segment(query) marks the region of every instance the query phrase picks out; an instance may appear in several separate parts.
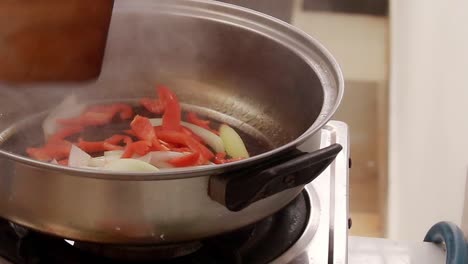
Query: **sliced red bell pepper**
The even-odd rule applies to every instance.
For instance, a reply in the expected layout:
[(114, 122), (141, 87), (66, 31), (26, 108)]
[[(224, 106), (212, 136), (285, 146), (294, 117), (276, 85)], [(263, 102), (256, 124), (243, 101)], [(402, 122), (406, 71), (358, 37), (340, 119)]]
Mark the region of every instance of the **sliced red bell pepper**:
[(129, 119), (133, 117), (133, 109), (130, 105), (122, 103), (115, 103), (117, 104), (113, 104), (112, 107), (115, 107), (120, 114), (120, 118), (124, 120)]
[(108, 112), (111, 110), (115, 113), (117, 111), (115, 108), (111, 108), (109, 105), (92, 105), (88, 107), (87, 107), (86, 111), (89, 112), (97, 112), (101, 113)]
[(164, 104), (168, 102), (166, 101), (172, 100), (171, 98), (175, 97), (175, 95), (170, 89), (163, 85), (160, 85), (156, 87), (156, 91), (158, 95), (159, 99)]
[(128, 135), (136, 137), (136, 135), (134, 131), (130, 129), (126, 130), (123, 131), (123, 132)]
[(191, 137), (181, 132), (173, 131), (164, 130), (160, 131), (156, 131), (157, 136), (162, 140), (170, 143), (181, 144), (186, 146), (192, 150), (192, 152), (200, 152), (200, 158), (201, 164), (205, 164), (205, 163), (213, 158), (214, 154), (206, 147), (202, 144)]
[(93, 126), (104, 125), (110, 123), (114, 115), (110, 112), (97, 112), (87, 111), (80, 116), (78, 117), (67, 119), (61, 119), (57, 120), (58, 123), (63, 125), (84, 126)]
[(140, 104), (146, 109), (150, 112), (157, 114), (161, 114), (164, 112), (165, 106), (160, 100), (156, 99), (147, 98), (143, 98), (140, 100)]
[(143, 141), (137, 141), (130, 144), (126, 146), (125, 150), (122, 156), (122, 158), (131, 158), (135, 153), (141, 156), (146, 155), (150, 150), (151, 145), (153, 145), (150, 142), (142, 140)]
[(181, 145), (177, 144), (175, 144), (166, 142), (161, 140), (159, 140), (161, 144), (162, 145), (168, 148), (168, 149), (177, 148)]
[(79, 148), (88, 153), (92, 153), (105, 151), (102, 140), (101, 142), (97, 142), (85, 141), (81, 139), (79, 139), (79, 140), (76, 144)]
[(131, 158), (134, 154), (135, 153), (133, 148), (132, 148), (131, 144), (126, 146), (124, 152), (121, 157), (122, 158)]
[(156, 134), (155, 133), (152, 125), (148, 118), (140, 116), (141, 115), (136, 115), (130, 125), (132, 129), (132, 130), (139, 139), (144, 140), (151, 142), (156, 138)]
[(167, 146), (162, 144), (156, 145), (153, 144), (150, 148), (150, 151), (168, 151), (171, 149)]
[(68, 157), (71, 149), (71, 143), (67, 141), (63, 140), (58, 140), (56, 141), (50, 141), (46, 146), (46, 150), (53, 159), (59, 160)]
[(152, 149), (157, 150), (164, 150), (159, 141), (152, 125), (148, 118), (137, 115), (136, 115), (130, 125), (132, 129), (132, 130), (139, 139), (150, 142), (152, 145)]
[(114, 145), (117, 145), (123, 141), (125, 144), (126, 145), (127, 145), (133, 142), (132, 138), (128, 136), (124, 135), (117, 134), (112, 136), (111, 137), (104, 140), (104, 141)]
[(115, 145), (108, 142), (102, 141), (85, 141), (81, 139), (80, 138), (76, 145), (81, 149), (86, 152), (89, 153), (93, 153), (106, 151), (115, 150), (123, 150), (124, 148), (120, 146)]
[(44, 148), (27, 148), (26, 151), (29, 156), (37, 160), (44, 161), (49, 161), (53, 159), (49, 154)]
[(108, 124), (111, 122), (114, 115), (114, 113), (110, 112), (101, 112), (103, 113), (95, 112), (86, 112), (81, 116), (80, 120), (80, 124), (86, 126), (96, 126)]
[(225, 162), (226, 153), (224, 152), (218, 152), (220, 153), (216, 153), (214, 160), (214, 163), (217, 164), (221, 164), (225, 163), (224, 160)]
[(67, 126), (69, 127), (64, 127), (59, 130), (54, 134), (50, 136), (49, 141), (61, 140), (65, 138), (73, 135), (83, 131), (83, 126)]
[[(205, 146), (199, 142), (192, 138), (187, 136), (186, 143), (188, 148), (189, 148), (194, 152), (200, 152), (200, 156), (207, 160), (208, 161), (214, 158), (214, 154)], [(205, 164), (207, 162), (204, 162), (201, 164)]]
[(163, 130), (162, 126), (157, 126), (153, 127), (153, 129), (157, 135), (158, 132)]
[(169, 89), (164, 86), (160, 86), (156, 88), (158, 99), (144, 98), (140, 99), (140, 104), (144, 107), (149, 111), (153, 113), (159, 114), (163, 113), (163, 128), (167, 130), (173, 130), (177, 131), (180, 130), (181, 110), (179, 102), (176, 95)]
[(209, 127), (210, 121), (208, 120), (204, 120), (199, 118), (196, 114), (197, 113), (192, 112), (188, 112), (187, 115), (187, 120), (188, 122), (206, 129), (212, 129)]
[(61, 165), (68, 166), (69, 160), (70, 159), (61, 159), (63, 160), (59, 160), (58, 163)]
[(99, 105), (91, 106), (81, 115), (77, 117), (66, 119), (61, 119), (57, 120), (58, 123), (64, 125), (94, 126), (107, 124), (111, 122), (113, 117), (119, 112), (122, 119), (130, 119), (133, 115), (133, 110), (131, 106), (127, 104), (121, 103), (115, 103), (117, 104), (105, 105)]
[(29, 156), (35, 159), (43, 161), (49, 161), (53, 159), (59, 160), (68, 157), (71, 149), (71, 143), (67, 141), (63, 140), (55, 140), (49, 142), (41, 148), (31, 148), (25, 149)]
[(213, 129), (209, 126), (211, 122), (212, 121), (206, 120), (204, 120), (198, 117), (196, 113), (192, 112), (188, 112), (187, 115), (187, 120), (188, 122), (203, 128), (208, 130), (216, 134), (217, 135), (219, 135), (219, 131)]
[(168, 160), (168, 163), (176, 167), (185, 167), (197, 165), (199, 160), (200, 154), (201, 153), (195, 152), (186, 155)]
[(193, 151), (189, 148), (185, 147), (174, 147), (176, 148), (172, 148), (168, 149), (171, 151), (178, 152), (189, 152)]
[(106, 151), (117, 150), (121, 150), (125, 149), (121, 146), (116, 145), (103, 141), (105, 142), (102, 142), (104, 150)]
[(166, 105), (166, 107), (162, 120), (163, 118), (162, 125), (163, 129), (168, 130), (176, 131), (180, 131), (181, 127), (180, 123), (181, 119), (181, 112), (179, 103), (176, 101), (168, 101)]
[(121, 119), (130, 119), (133, 115), (133, 111), (132, 107), (128, 104), (122, 103), (113, 103), (115, 104), (103, 105), (98, 105), (90, 106), (87, 110), (87, 112), (91, 112), (104, 113), (114, 116), (115, 114), (119, 113)]
[(175, 94), (166, 87), (162, 86), (157, 88), (160, 99), (165, 104), (165, 108), (162, 120), (162, 125), (163, 129), (168, 130), (179, 131), (181, 128), (181, 109), (180, 104)]
[(241, 160), (244, 158), (236, 158), (226, 159), (226, 153), (222, 152), (215, 154), (214, 163), (217, 164), (223, 164), (232, 162)]
[(186, 127), (182, 126), (181, 128), (181, 132), (182, 132), (187, 135), (193, 138), (199, 142), (203, 142), (202, 138), (200, 137), (196, 134), (190, 129)]
[(138, 141), (131, 144), (131, 145), (135, 153), (142, 156), (147, 154), (149, 151), (152, 144), (150, 142), (144, 141)]

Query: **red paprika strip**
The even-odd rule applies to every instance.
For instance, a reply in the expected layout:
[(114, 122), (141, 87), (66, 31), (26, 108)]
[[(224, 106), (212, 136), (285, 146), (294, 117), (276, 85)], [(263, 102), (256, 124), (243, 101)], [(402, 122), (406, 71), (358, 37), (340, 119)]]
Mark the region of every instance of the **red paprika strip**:
[(151, 143), (147, 141), (142, 141), (137, 141), (130, 144), (126, 146), (125, 150), (122, 156), (122, 158), (130, 158), (135, 154), (137, 154), (141, 156), (145, 155), (150, 151)]
[(123, 141), (125, 144), (126, 145), (127, 145), (133, 142), (132, 138), (128, 136), (124, 135), (116, 134), (105, 140), (104, 141), (114, 145), (117, 145)]
[(140, 101), (140, 103), (144, 108), (150, 112), (157, 114), (161, 114), (164, 112), (165, 106), (161, 101), (157, 99), (143, 98)]
[(62, 140), (67, 137), (71, 136), (78, 133), (82, 132), (84, 128), (81, 126), (69, 126), (71, 127), (66, 127), (62, 128), (59, 130), (54, 134), (50, 136), (49, 141)]
[(199, 142), (203, 142), (202, 138), (196, 134), (190, 129), (186, 127), (182, 126), (181, 128), (181, 132), (182, 132), (187, 135), (193, 138)]
[(226, 153), (222, 152), (215, 154), (214, 163), (217, 164), (223, 164), (232, 162), (241, 160), (244, 158), (236, 158), (226, 159)]
[(188, 122), (203, 128), (208, 130), (212, 132), (217, 135), (219, 135), (219, 131), (213, 129), (209, 126), (211, 122), (208, 120), (204, 120), (200, 118), (193, 112), (188, 112), (187, 115), (187, 120)]
[(191, 137), (181, 132), (173, 131), (161, 130), (163, 131), (156, 131), (157, 136), (162, 140), (170, 143), (181, 144), (187, 146), (193, 152), (197, 152), (201, 154), (199, 158), (200, 164), (205, 164), (214, 157), (214, 154), (206, 147), (202, 144)]
[(178, 131), (181, 129), (181, 109), (180, 104), (175, 94), (166, 87), (162, 86), (158, 88), (158, 93), (160, 98), (165, 104), (165, 110), (162, 119), (162, 125), (163, 129), (167, 130)]
[(85, 141), (81, 139), (80, 138), (76, 145), (81, 149), (86, 152), (89, 153), (93, 153), (106, 151), (117, 150), (122, 150), (125, 148), (103, 141)]
[(199, 160), (200, 154), (201, 153), (195, 152), (186, 155), (168, 160), (168, 163), (176, 167), (185, 167), (197, 165)]
[(27, 154), (31, 157), (38, 160), (43, 161), (49, 161), (54, 159), (58, 160), (63, 159), (68, 157), (71, 149), (71, 143), (67, 141), (63, 140), (53, 140), (55, 141), (50, 141), (44, 146), (40, 148), (30, 148), (26, 149)]
[(145, 141), (150, 142), (153, 150), (165, 150), (165, 149), (160, 143), (157, 137), (153, 127), (151, 123), (148, 118), (137, 115), (136, 115), (130, 125), (132, 129), (132, 130), (138, 138)]
[(60, 160), (57, 162), (61, 165), (68, 166), (69, 160), (67, 159), (62, 159), (64, 160)]

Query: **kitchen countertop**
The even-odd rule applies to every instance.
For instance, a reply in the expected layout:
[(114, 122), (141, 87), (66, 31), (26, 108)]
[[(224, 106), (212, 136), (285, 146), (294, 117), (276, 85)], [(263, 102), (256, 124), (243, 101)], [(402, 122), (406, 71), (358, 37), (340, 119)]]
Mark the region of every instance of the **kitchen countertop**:
[(358, 237), (350, 236), (348, 244), (348, 264), (420, 264), (445, 264), (445, 252), (442, 247), (439, 247), (433, 243), (423, 242), (396, 241), (380, 238)]

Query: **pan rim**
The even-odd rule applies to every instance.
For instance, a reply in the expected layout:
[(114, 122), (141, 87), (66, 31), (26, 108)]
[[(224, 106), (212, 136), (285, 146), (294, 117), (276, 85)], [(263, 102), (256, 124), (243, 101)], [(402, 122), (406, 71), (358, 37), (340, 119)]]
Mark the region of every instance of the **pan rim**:
[[(295, 139), (283, 145), (266, 152), (247, 159), (225, 164), (209, 165), (185, 168), (178, 168), (149, 173), (141, 172), (115, 172), (63, 166), (39, 161), (0, 149), (0, 156), (2, 156), (30, 167), (68, 175), (109, 180), (137, 181), (154, 180), (171, 180), (214, 175), (244, 168), (247, 166), (254, 165), (270, 157), (278, 155), (294, 148), (303, 143), (310, 137), (321, 129), (332, 117), (340, 105), (344, 92), (344, 78), (339, 64), (328, 50), (316, 39), (297, 28), (283, 21), (265, 14), (245, 8), (229, 4), (212, 1), (200, 0), (165, 0), (161, 1), (116, 1), (113, 15), (131, 10), (151, 12), (151, 8), (141, 8), (142, 5), (150, 5), (161, 12), (165, 10), (172, 10), (173, 14), (199, 17), (200, 13), (205, 15), (204, 19), (210, 19), (220, 23), (229, 23), (247, 30), (252, 30), (284, 45), (307, 63), (320, 79), (324, 95), (324, 100), (321, 111), (318, 117), (304, 133)], [(322, 60), (322, 64), (316, 62), (313, 58), (318, 56)], [(335, 83), (333, 84), (326, 83), (331, 80)], [(326, 100), (330, 100), (328, 106)]]

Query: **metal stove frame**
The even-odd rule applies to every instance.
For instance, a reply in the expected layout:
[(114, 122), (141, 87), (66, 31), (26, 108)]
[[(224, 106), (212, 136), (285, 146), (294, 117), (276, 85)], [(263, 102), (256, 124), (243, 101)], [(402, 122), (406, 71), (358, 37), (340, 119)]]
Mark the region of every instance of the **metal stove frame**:
[[(330, 121), (321, 131), (320, 146), (322, 148), (334, 143), (338, 143), (342, 145), (343, 149), (332, 164), (315, 180), (306, 186), (306, 190), (309, 198), (310, 211), (309, 220), (304, 232), (297, 242), (288, 250), (271, 263), (277, 264), (293, 263), (298, 264), (316, 263), (319, 264), (326, 263), (343, 264), (347, 263), (347, 259), (349, 215), (349, 199), (348, 192), (349, 186), (348, 182), (350, 162), (349, 155), (349, 138), (348, 127), (346, 123), (339, 121)], [(307, 152), (308, 145), (306, 142), (300, 149)]]

